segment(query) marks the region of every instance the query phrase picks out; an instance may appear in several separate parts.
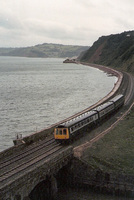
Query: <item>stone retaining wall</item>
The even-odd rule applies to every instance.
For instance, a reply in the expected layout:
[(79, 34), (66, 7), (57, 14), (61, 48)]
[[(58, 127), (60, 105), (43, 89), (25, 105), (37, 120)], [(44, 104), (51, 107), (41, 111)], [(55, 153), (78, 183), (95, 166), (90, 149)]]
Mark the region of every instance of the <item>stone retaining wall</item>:
[(13, 177), (15, 178), (10, 177), (10, 179), (8, 183), (3, 183), (2, 187), (0, 189), (0, 200), (8, 200), (6, 199), (12, 200), (16, 200), (16, 196), (17, 196), (21, 197), (18, 199), (22, 200), (26, 199), (27, 196), (27, 199), (30, 193), (37, 184), (46, 179), (46, 176), (52, 176), (55, 174), (72, 159), (73, 155), (73, 151), (71, 146), (65, 149), (62, 150), (54, 156), (48, 159), (46, 159), (43, 161), (36, 163), (31, 167), (26, 170), (25, 172), (23, 171), (19, 174), (15, 176)]
[(94, 189), (92, 190), (98, 190), (102, 192), (105, 192), (113, 194), (120, 196), (122, 195), (128, 197), (134, 197), (134, 175), (130, 175), (115, 173), (110, 173), (104, 172), (99, 169), (94, 169), (88, 164), (81, 160), (74, 158), (71, 164), (69, 172), (71, 175), (70, 174), (72, 184), (76, 187), (80, 186), (83, 187), (90, 187)]

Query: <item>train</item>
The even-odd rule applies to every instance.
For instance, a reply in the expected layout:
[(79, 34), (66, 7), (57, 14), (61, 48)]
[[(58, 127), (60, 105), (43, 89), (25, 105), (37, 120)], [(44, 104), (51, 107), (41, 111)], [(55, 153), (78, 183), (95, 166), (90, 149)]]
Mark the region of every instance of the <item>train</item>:
[(77, 135), (81, 133), (81, 130), (83, 130), (83, 128), (88, 126), (90, 128), (94, 127), (101, 123), (103, 121), (110, 117), (111, 115), (124, 105), (124, 103), (125, 99), (123, 94), (118, 94), (118, 95), (114, 97), (108, 101), (94, 108), (93, 109), (81, 114), (74, 118), (58, 125), (55, 127), (54, 132), (54, 137), (57, 142), (64, 143), (68, 141), (72, 141)]

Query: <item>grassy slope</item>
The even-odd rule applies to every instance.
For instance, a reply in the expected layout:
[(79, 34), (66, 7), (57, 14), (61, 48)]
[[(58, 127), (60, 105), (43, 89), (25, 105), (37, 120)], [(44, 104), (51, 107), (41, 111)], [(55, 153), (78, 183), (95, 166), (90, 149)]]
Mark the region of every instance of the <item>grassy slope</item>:
[[(127, 174), (134, 174), (134, 116), (134, 107), (130, 113), (119, 125), (103, 138), (86, 151), (83, 158), (90, 163), (93, 167), (103, 169), (101, 170), (108, 171), (123, 172)], [(134, 31), (130, 31), (119, 34), (107, 36), (103, 36), (98, 39), (93, 45), (80, 59), (85, 62), (91, 63), (95, 63), (113, 67), (118, 69), (127, 71), (134, 74)]]
[(112, 171), (118, 172), (122, 172), (126, 174), (134, 174), (134, 123), (134, 106), (131, 111), (125, 118), (125, 119), (120, 122), (120, 124), (104, 137), (97, 142), (90, 148), (86, 151), (82, 159), (86, 159), (89, 163), (91, 165), (95, 168), (99, 168), (104, 171), (111, 172)]
[(134, 73), (134, 31), (130, 31), (128, 32), (124, 32), (120, 34), (105, 36), (100, 37), (93, 45), (89, 50), (87, 50), (85, 54), (80, 58), (82, 60), (80, 61), (86, 62), (100, 64), (108, 66), (111, 66), (118, 69), (119, 68), (129, 72)]

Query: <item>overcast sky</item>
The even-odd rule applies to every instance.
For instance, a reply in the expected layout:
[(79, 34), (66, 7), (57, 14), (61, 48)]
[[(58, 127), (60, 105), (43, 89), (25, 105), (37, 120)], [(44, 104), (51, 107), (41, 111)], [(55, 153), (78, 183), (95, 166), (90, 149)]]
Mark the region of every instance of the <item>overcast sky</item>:
[(21, 47), (32, 46), (37, 44), (48, 43), (55, 43), (75, 45), (82, 45), (91, 46), (100, 36), (105, 35), (115, 34), (134, 29), (134, 0), (0, 0), (0, 47)]

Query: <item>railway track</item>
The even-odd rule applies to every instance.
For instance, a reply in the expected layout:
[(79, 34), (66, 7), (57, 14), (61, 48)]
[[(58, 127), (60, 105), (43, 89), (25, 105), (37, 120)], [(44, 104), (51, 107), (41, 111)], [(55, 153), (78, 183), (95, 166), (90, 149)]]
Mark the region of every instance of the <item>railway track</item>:
[(128, 105), (129, 107), (129, 104), (133, 103), (134, 95), (134, 78), (131, 74), (127, 73), (126, 74), (128, 78), (128, 85), (127, 90), (125, 95), (126, 97), (125, 101), (125, 105)]
[(28, 151), (24, 152), (21, 153), (21, 155), (15, 156), (13, 159), (3, 163), (3, 164), (0, 165), (0, 176), (4, 174), (5, 172), (10, 170), (10, 169), (14, 168), (14, 166), (23, 164), (24, 163), (29, 161), (29, 159), (30, 161), (32, 156), (36, 157), (42, 154), (42, 153), (46, 153), (47, 149), (48, 149), (49, 151), (50, 147), (55, 147), (56, 145), (54, 140), (52, 140), (47, 142), (46, 141), (46, 145), (45, 143), (40, 146), (35, 147)]
[[(31, 170), (35, 166), (39, 164), (62, 150), (64, 147), (56, 143), (52, 135), (50, 138), (39, 142), (35, 144), (29, 145), (24, 147), (23, 151), (19, 152), (14, 155), (10, 156), (11, 157), (8, 156), (4, 159), (0, 161), (0, 188), (2, 188), (4, 183), (14, 180), (17, 176), (22, 175), (26, 172), (25, 171)], [(126, 73), (124, 73), (124, 75), (122, 83), (118, 92), (119, 93), (123, 93), (126, 97), (125, 101), (125, 105), (126, 105), (130, 104), (133, 100), (134, 94), (134, 78), (130, 75)], [(100, 137), (98, 136), (97, 136), (98, 138)]]
[(32, 158), (27, 161), (26, 161), (23, 163), (16, 165), (15, 167), (0, 175), (0, 182), (3, 183), (4, 183), (5, 180), (10, 178), (11, 177), (12, 177), (19, 173), (22, 173), (23, 170), (24, 172), (29, 169), (31, 169), (32, 166), (36, 165), (40, 162), (47, 158), (51, 155), (52, 155), (57, 152), (62, 148), (61, 146), (57, 145), (58, 146), (54, 146), (50, 148), (45, 152), (42, 152), (42, 154), (40, 154)]
[(102, 126), (93, 131), (94, 132), (94, 136), (89, 139), (86, 139), (86, 140), (83, 144), (74, 146), (74, 155), (77, 157), (81, 157), (83, 153), (84, 150), (92, 146), (92, 144), (99, 140), (100, 139), (110, 131), (116, 126), (117, 126), (120, 121), (129, 113), (132, 107), (133, 105), (134, 107), (134, 78), (131, 74), (124, 72), (123, 71), (124, 77), (123, 75), (123, 80), (118, 92), (124, 94), (125, 98), (125, 104), (123, 108), (111, 118), (108, 120), (109, 122), (106, 126), (105, 123), (101, 125)]
[(14, 156), (10, 159), (0, 163), (0, 188), (4, 186), (2, 185), (13, 180), (18, 176), (23, 175), (26, 171), (31, 170), (31, 169), (45, 161), (47, 159), (59, 152), (63, 147), (55, 142), (54, 139), (50, 139), (45, 142), (34, 147), (29, 148), (20, 154)]
[(11, 157), (6, 157), (6, 159), (0, 162), (0, 170), (4, 167), (5, 167), (12, 164), (13, 163), (22, 159), (26, 157), (24, 156), (30, 155), (32, 153), (36, 152), (36, 151), (48, 146), (49, 144), (54, 143), (55, 143), (53, 136), (52, 138), (50, 138), (44, 141), (44, 140), (36, 144), (31, 145), (26, 147), (25, 148), (23, 151), (19, 152), (15, 155), (9, 156)]

